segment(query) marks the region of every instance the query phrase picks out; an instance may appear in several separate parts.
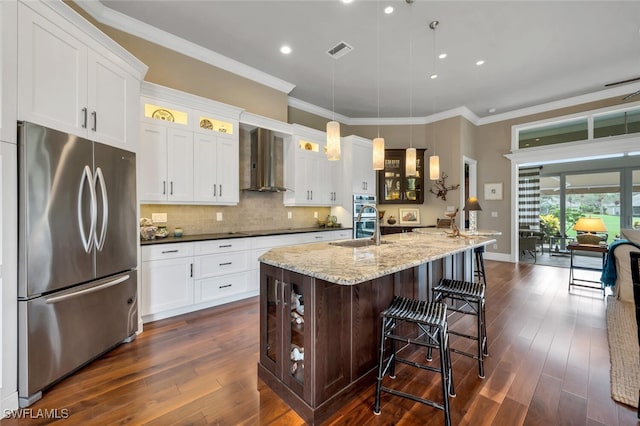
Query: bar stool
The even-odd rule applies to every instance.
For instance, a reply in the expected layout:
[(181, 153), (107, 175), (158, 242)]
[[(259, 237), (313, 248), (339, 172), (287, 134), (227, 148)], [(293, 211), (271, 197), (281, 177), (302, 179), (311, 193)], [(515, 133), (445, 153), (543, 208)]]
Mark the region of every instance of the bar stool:
[(487, 285), (486, 278), (484, 259), (485, 246), (481, 246), (474, 248), (475, 266), (474, 276), (477, 277), (478, 282), (482, 282), (485, 286)]
[(449, 334), (460, 336), (469, 339), (477, 341), (477, 353), (475, 354), (463, 351), (452, 347), (450, 351), (470, 357), (478, 360), (479, 377), (484, 379), (484, 357), (488, 355), (488, 345), (486, 331), (485, 308), (485, 284), (443, 278), (439, 283), (432, 291), (432, 299), (435, 303), (439, 302), (446, 303), (445, 299), (450, 299), (453, 303), (447, 305), (449, 311), (456, 312), (463, 314), (476, 316), (477, 322), (477, 332), (475, 336), (449, 329)]
[[(449, 396), (455, 397), (448, 343), (447, 324), (447, 305), (440, 303), (434, 303), (395, 296), (390, 306), (380, 314), (382, 327), (380, 341), (380, 352), (376, 391), (374, 414), (380, 415), (380, 395), (382, 391), (428, 405), (444, 411), (445, 421), (446, 426), (451, 425), (449, 402)], [(440, 373), (442, 385), (443, 399), (443, 404), (397, 390), (382, 386), (382, 382), (388, 371), (391, 379), (395, 378), (395, 362), (400, 362), (407, 365), (434, 372)], [(396, 341), (406, 343), (401, 349), (413, 344), (428, 348), (429, 355), (428, 360), (430, 361), (431, 350), (435, 348), (439, 349), (440, 357), (440, 364), (438, 368), (397, 357)], [(397, 335), (399, 326), (405, 323), (417, 324), (418, 337)], [(386, 339), (390, 341), (390, 354), (385, 355)]]

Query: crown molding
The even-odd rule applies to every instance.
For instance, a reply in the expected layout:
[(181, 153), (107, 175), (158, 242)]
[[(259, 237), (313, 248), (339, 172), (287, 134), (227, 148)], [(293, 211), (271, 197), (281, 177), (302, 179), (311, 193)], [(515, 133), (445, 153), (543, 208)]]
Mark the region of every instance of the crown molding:
[(159, 29), (106, 7), (100, 2), (96, 0), (76, 0), (76, 3), (97, 21), (121, 31), (134, 35), (148, 41), (222, 69), (248, 79), (288, 94), (292, 91), (295, 85), (237, 61)]
[(349, 124), (349, 121), (353, 119), (346, 116), (318, 106), (302, 100), (289, 96), (288, 99), (288, 105), (291, 107), (326, 118), (330, 120), (336, 120), (340, 122), (345, 124)]
[(559, 109), (602, 100), (615, 97), (621, 96), (621, 97), (640, 89), (640, 84), (626, 85), (618, 87), (599, 91), (551, 102), (541, 104), (534, 106), (495, 115), (488, 117), (479, 118), (477, 125), (482, 125), (519, 118), (525, 116), (537, 114)]

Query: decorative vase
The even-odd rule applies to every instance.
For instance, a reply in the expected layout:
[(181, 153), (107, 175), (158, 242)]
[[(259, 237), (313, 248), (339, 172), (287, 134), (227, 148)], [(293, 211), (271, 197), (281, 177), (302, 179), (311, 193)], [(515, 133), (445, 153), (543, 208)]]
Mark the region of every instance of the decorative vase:
[(396, 223), (396, 219), (392, 216), (391, 216), (387, 219), (387, 223), (390, 225), (394, 225)]

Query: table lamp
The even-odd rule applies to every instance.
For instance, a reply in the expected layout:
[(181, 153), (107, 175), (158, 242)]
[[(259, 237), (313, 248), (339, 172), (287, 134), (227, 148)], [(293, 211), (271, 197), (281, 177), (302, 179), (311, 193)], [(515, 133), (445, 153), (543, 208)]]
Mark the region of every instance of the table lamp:
[(576, 238), (579, 244), (591, 244), (596, 245), (600, 243), (601, 237), (594, 234), (596, 232), (607, 232), (607, 228), (601, 218), (598, 217), (594, 218), (580, 217), (573, 227), (574, 230), (578, 232), (585, 232), (582, 234), (578, 234)]
[(482, 209), (476, 197), (469, 197), (465, 203), (464, 210), (469, 212), (469, 233), (473, 234), (477, 233), (477, 211), (481, 211)]

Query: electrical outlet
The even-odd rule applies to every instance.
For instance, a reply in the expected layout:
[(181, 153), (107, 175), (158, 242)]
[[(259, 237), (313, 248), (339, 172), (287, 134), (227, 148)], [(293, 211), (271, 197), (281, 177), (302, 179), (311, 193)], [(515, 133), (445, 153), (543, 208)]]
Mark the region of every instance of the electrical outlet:
[(455, 211), (455, 207), (453, 206), (447, 206), (446, 209), (447, 212), (451, 212)]
[(318, 218), (318, 212), (316, 211), (314, 211), (314, 213), (313, 217), (316, 219)]
[(498, 217), (498, 212), (496, 211), (492, 211), (491, 213), (491, 217), (496, 218)]
[(493, 244), (492, 248), (497, 250), (498, 248), (498, 244)]
[(292, 212), (290, 211), (287, 212), (287, 217), (288, 219), (292, 219)]
[(222, 221), (223, 219), (223, 213), (221, 212), (216, 212), (216, 220), (218, 221)]
[(152, 213), (152, 221), (155, 223), (166, 223), (167, 221), (167, 213)]

